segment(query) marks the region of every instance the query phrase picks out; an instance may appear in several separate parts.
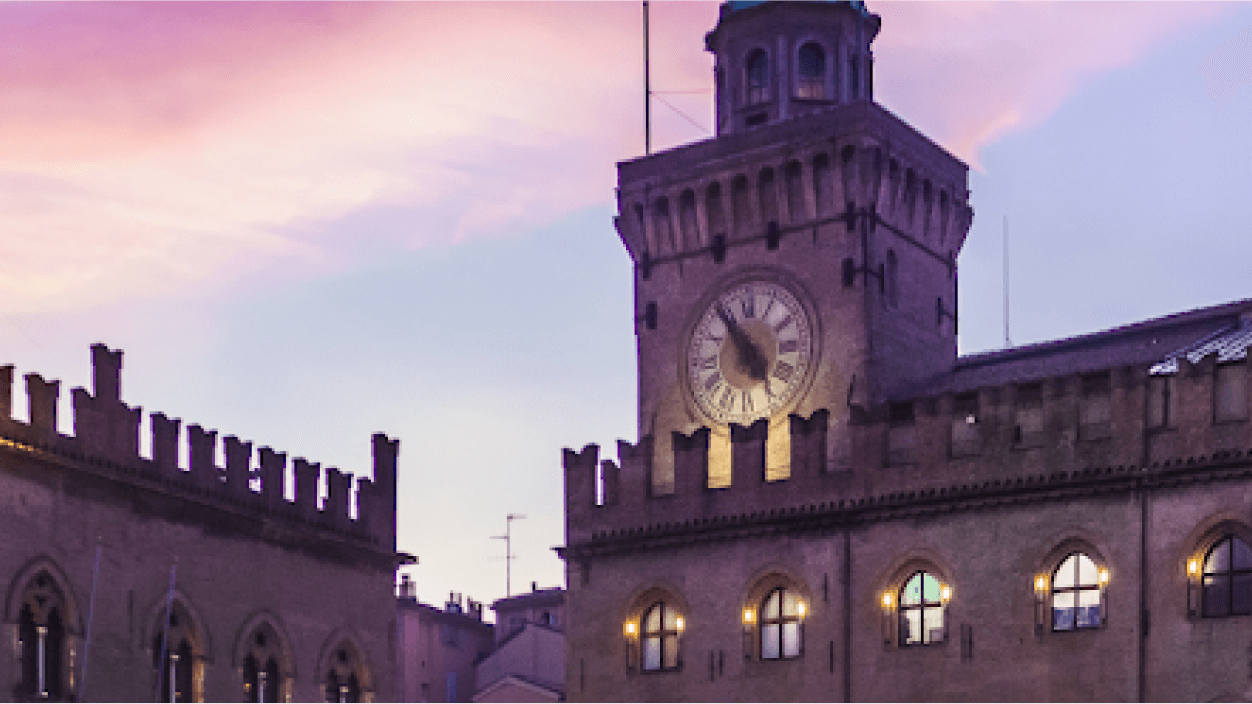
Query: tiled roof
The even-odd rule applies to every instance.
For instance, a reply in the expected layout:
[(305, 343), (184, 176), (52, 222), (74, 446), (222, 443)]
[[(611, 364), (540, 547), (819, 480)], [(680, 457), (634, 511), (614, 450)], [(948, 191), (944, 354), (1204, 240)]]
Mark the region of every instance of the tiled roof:
[(1237, 323), (1204, 339), (1178, 351), (1150, 369), (1150, 374), (1172, 374), (1178, 372), (1178, 359), (1185, 356), (1189, 362), (1194, 364), (1211, 354), (1216, 354), (1218, 363), (1239, 361), (1247, 358), (1249, 345), (1252, 345), (1252, 316), (1242, 316)]
[(1027, 382), (1050, 377), (1091, 372), (1120, 366), (1159, 363), (1152, 367), (1153, 373), (1168, 373), (1157, 369), (1184, 354), (1194, 362), (1216, 349), (1222, 362), (1246, 357), (1246, 345), (1252, 341), (1251, 298), (1217, 306), (1199, 309), (1085, 335), (962, 357), (957, 360), (954, 370), (938, 376), (900, 394), (896, 400), (963, 392), (985, 387)]

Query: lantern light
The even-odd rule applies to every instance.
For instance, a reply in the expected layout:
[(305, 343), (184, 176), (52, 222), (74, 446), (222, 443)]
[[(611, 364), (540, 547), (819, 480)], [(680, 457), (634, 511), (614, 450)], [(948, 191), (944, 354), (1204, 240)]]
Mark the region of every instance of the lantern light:
[(755, 622), (755, 612), (750, 608), (746, 608), (743, 610), (742, 619), (744, 624), (749, 625)]

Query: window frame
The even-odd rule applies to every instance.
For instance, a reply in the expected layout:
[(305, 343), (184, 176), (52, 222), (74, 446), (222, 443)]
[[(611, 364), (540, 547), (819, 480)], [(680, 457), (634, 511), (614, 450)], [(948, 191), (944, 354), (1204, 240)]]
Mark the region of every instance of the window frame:
[[(902, 648), (927, 647), (941, 644), (947, 641), (947, 604), (943, 597), (944, 583), (933, 571), (923, 568), (917, 568), (902, 580), (896, 594), (897, 645)], [(915, 611), (919, 613), (919, 622), (922, 630), (920, 642), (910, 642), (908, 638), (908, 615)], [(936, 610), (939, 614), (939, 629), (942, 635), (936, 641), (925, 628), (927, 612)], [(919, 601), (915, 604), (905, 602), (905, 592), (918, 577), (922, 580)], [(933, 580), (940, 597), (932, 601), (926, 601), (926, 578)]]
[[(798, 591), (786, 585), (777, 585), (768, 591), (758, 604), (757, 635), (758, 658), (763, 661), (779, 661), (799, 659), (804, 654), (804, 600)], [(775, 651), (778, 655), (771, 657), (766, 657), (766, 627), (776, 628), (777, 640)], [(794, 626), (795, 646), (794, 653), (788, 654), (785, 648), (787, 641), (786, 635), (789, 626)], [(778, 616), (766, 617), (767, 606), (776, 595), (778, 600)], [(794, 614), (784, 613), (788, 592), (794, 596), (796, 610)]]
[[(1211, 544), (1201, 558), (1201, 568), (1199, 572), (1200, 600), (1199, 617), (1204, 618), (1223, 618), (1252, 615), (1252, 566), (1241, 568), (1234, 568), (1234, 554), (1235, 540), (1240, 543), (1251, 553), (1252, 547), (1242, 536), (1228, 530)], [(1210, 592), (1209, 577), (1222, 579), (1226, 586), (1227, 610), (1223, 613), (1210, 613)], [(1236, 577), (1246, 577), (1247, 603), (1247, 611), (1235, 612), (1234, 608), (1235, 596), (1235, 581)], [(1223, 570), (1209, 571), (1209, 562), (1214, 552), (1226, 544), (1230, 545), (1231, 552), (1228, 556), (1228, 567)]]
[[(639, 620), (640, 626), (639, 651), (639, 670), (645, 673), (656, 673), (678, 671), (682, 669), (682, 650), (683, 616), (681, 610), (677, 609), (672, 602), (657, 600), (643, 612)], [(656, 667), (649, 667), (647, 655), (649, 644), (652, 640), (656, 642), (658, 655)], [(667, 652), (666, 643), (673, 638), (673, 665), (667, 665)], [(659, 609), (658, 626), (654, 631), (649, 628), (650, 616)], [(675, 616), (675, 624), (673, 629), (666, 628), (666, 614), (667, 610)]]
[[(830, 99), (827, 88), (827, 79), (829, 71), (828, 51), (817, 39), (808, 39), (799, 44), (796, 51), (793, 97), (798, 100), (826, 101)], [(819, 64), (816, 75), (809, 75), (805, 73), (804, 52), (811, 47), (816, 49)]]
[[(758, 106), (769, 102), (772, 85), (770, 78), (771, 63), (769, 53), (764, 47), (753, 47), (744, 54), (744, 106)], [(763, 62), (758, 75), (757, 58)]]
[[(1098, 559), (1089, 552), (1080, 548), (1074, 548), (1067, 552), (1051, 571), (1048, 578), (1048, 589), (1045, 595), (1048, 631), (1058, 633), (1079, 632), (1102, 629), (1106, 624), (1106, 615), (1105, 608), (1106, 598), (1107, 570)], [(1074, 608), (1070, 626), (1061, 628), (1056, 626), (1057, 596), (1066, 594), (1074, 594)], [(1095, 592), (1097, 599), (1096, 605), (1097, 617), (1094, 623), (1086, 625), (1079, 625), (1079, 611), (1082, 592)], [(1074, 558), (1074, 577), (1072, 586), (1057, 587), (1057, 575)], [(1095, 572), (1094, 580), (1089, 584), (1081, 581), (1081, 559), (1089, 560)]]

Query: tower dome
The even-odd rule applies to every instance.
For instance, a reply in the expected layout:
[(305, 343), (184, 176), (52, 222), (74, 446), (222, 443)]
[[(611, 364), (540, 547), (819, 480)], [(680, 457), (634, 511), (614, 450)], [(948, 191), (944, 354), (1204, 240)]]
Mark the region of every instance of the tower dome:
[(856, 100), (872, 100), (872, 55), (870, 46), (880, 27), (880, 17), (867, 11), (864, 2), (833, 1), (821, 2), (734, 0), (721, 5), (717, 26), (706, 35), (706, 48), (715, 55), (717, 135), (736, 133)]

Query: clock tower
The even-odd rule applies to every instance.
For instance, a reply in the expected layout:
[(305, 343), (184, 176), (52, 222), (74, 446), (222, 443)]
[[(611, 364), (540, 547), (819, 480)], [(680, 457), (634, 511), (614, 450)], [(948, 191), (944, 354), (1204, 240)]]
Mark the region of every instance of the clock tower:
[(672, 493), (674, 444), (708, 428), (707, 487), (728, 486), (732, 438), (738, 433), (766, 434), (765, 481), (790, 475), (789, 424), (825, 409), (828, 436), (826, 466), (834, 470), (849, 462), (846, 425), (856, 410), (901, 396), (919, 383), (950, 370), (956, 359), (956, 259), (971, 221), (964, 164), (874, 101), (872, 43), (881, 22), (859, 2), (726, 2), (705, 46), (715, 57), (717, 137), (619, 164), (617, 230), (634, 263), (640, 438), (650, 438), (650, 493)]

